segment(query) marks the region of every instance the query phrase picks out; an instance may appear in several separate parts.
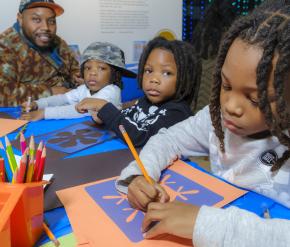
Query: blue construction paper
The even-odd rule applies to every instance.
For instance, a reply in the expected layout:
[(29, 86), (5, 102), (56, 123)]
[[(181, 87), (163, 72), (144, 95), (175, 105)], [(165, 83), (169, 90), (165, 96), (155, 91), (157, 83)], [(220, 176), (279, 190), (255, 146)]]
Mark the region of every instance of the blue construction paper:
[(90, 126), (84, 123), (76, 123), (78, 124), (71, 125), (59, 130), (54, 131), (44, 135), (35, 136), (35, 142), (38, 143), (41, 141), (44, 141), (45, 145), (50, 148), (62, 152), (71, 154), (95, 145), (106, 141), (111, 139), (115, 137), (114, 133), (106, 130), (102, 130), (94, 126)]
[[(115, 188), (115, 180), (110, 180), (105, 182), (85, 187), (85, 189), (88, 193), (111, 219), (132, 242), (138, 242), (143, 240), (141, 225), (145, 214), (141, 211), (131, 208), (127, 200), (125, 195), (119, 193)], [(171, 170), (167, 170), (162, 174), (161, 180), (166, 177), (166, 185), (176, 192), (176, 200), (194, 204), (195, 205), (206, 205), (211, 206), (223, 200), (223, 197), (201, 185)]]

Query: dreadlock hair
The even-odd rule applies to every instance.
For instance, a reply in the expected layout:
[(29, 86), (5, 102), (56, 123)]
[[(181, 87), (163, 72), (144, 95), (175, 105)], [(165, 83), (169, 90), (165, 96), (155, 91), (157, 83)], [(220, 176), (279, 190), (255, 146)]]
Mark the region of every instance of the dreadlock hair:
[(236, 11), (234, 11), (230, 2), (226, 0), (214, 0), (211, 5), (207, 8), (203, 19), (198, 22), (194, 29), (192, 36), (191, 42), (195, 48), (200, 54), (203, 59), (207, 59), (217, 56), (219, 44), (225, 31), (230, 27), (233, 21), (238, 15)]
[[(286, 104), (283, 96), (284, 84), (289, 75), (290, 63), (290, 0), (276, 0), (274, 1), (266, 1), (253, 12), (249, 16), (243, 17), (234, 22), (234, 23), (226, 34), (221, 44), (217, 58), (211, 97), (210, 100), (210, 112), (213, 125), (215, 129), (215, 133), (220, 142), (220, 150), (225, 153), (224, 142), (224, 134), (221, 124), (220, 99), (221, 81), (221, 72), (226, 56), (231, 45), (237, 38), (249, 44), (263, 49), (263, 53), (256, 70), (257, 78), (256, 82), (258, 91), (259, 107), (265, 118), (266, 123), (272, 135), (276, 136), (280, 142), (288, 148), (272, 167), (271, 171), (277, 171), (290, 156), (290, 138), (282, 131), (289, 126), (290, 117), (286, 112)], [(267, 89), (269, 81), (269, 77), (272, 70), (272, 61), (274, 56), (277, 56), (278, 58), (274, 72), (274, 79), (273, 86), (275, 89), (275, 95), (277, 116), (271, 110)]]
[[(108, 64), (110, 66), (111, 70), (111, 75), (109, 80), (109, 84), (113, 84), (118, 86), (121, 90), (123, 88), (122, 73), (119, 69), (112, 65)], [(80, 69), (81, 77), (84, 78), (84, 66), (87, 61), (85, 62), (83, 62)]]
[(175, 40), (169, 41), (162, 37), (156, 37), (148, 43), (143, 51), (139, 62), (138, 77), (137, 77), (139, 85), (142, 89), (142, 84), (144, 71), (144, 67), (149, 56), (153, 49), (163, 49), (168, 51), (172, 53), (177, 67), (177, 71), (176, 92), (173, 99), (177, 101), (185, 100), (189, 104), (196, 103), (198, 93), (200, 84), (201, 70), (201, 62), (195, 51), (193, 46), (188, 43), (183, 41)]

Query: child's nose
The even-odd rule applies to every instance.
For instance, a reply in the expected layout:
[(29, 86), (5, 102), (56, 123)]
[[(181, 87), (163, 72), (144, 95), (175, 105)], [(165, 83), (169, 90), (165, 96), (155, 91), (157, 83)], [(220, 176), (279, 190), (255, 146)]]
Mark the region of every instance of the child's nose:
[(150, 79), (150, 82), (153, 83), (160, 84), (160, 81), (157, 76), (153, 75)]
[(91, 70), (90, 73), (90, 75), (96, 75), (97, 74), (97, 70)]
[(232, 96), (230, 97), (229, 97), (225, 104), (225, 109), (228, 114), (231, 115), (238, 117), (242, 116), (243, 112), (243, 108), (241, 103), (238, 97)]

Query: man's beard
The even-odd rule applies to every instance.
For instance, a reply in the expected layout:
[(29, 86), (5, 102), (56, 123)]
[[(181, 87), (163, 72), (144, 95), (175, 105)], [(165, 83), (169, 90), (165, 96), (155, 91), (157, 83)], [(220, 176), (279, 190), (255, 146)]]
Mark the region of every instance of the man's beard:
[(43, 52), (46, 52), (52, 49), (54, 45), (54, 40), (53, 38), (47, 46), (41, 46), (37, 45), (35, 41), (30, 37), (29, 37), (25, 31), (26, 30), (22, 28), (22, 31), (26, 39), (30, 42), (35, 46), (37, 47), (37, 49)]

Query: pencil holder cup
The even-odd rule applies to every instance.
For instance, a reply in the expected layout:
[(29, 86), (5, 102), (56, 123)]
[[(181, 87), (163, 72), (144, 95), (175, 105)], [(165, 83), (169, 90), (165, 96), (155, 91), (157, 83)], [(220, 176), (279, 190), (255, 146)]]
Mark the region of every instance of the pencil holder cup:
[(43, 182), (36, 182), (32, 183), (13, 184), (9, 183), (0, 183), (0, 246), (3, 247), (32, 247), (41, 236), (43, 229), (42, 225), (43, 223)]

